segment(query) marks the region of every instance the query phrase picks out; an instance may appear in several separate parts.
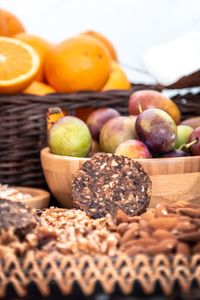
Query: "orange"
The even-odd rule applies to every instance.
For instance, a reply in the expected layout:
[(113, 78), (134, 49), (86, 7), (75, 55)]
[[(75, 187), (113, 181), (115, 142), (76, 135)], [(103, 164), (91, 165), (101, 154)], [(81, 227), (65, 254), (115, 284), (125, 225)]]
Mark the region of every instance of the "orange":
[(57, 91), (50, 86), (44, 83), (37, 81), (33, 81), (23, 92), (23, 93), (37, 95), (44, 95), (52, 93), (54, 93)]
[(0, 37), (0, 93), (11, 94), (20, 92), (26, 88), (31, 82), (34, 78), (38, 70), (39, 66), (39, 58), (37, 54), (33, 48), (22, 42), (18, 40), (12, 38), (4, 37)]
[(22, 24), (17, 17), (12, 14), (9, 12), (2, 9), (0, 9), (0, 36), (6, 36), (11, 37), (18, 33), (22, 32), (26, 31), (25, 30)]
[(111, 72), (107, 82), (106, 83), (102, 89), (103, 91), (107, 90), (122, 89), (130, 89), (131, 87), (131, 85), (125, 73), (121, 68), (116, 62), (112, 61), (111, 66)]
[(91, 36), (95, 38), (104, 44), (105, 46), (108, 50), (112, 59), (116, 61), (118, 61), (118, 59), (116, 51), (113, 45), (112, 44), (106, 37), (99, 33), (95, 31), (90, 30), (90, 31), (83, 32), (82, 34), (85, 34)]
[(43, 68), (44, 60), (46, 56), (47, 52), (50, 48), (50, 44), (48, 42), (41, 38), (37, 36), (26, 33), (21, 33), (16, 35), (15, 34), (15, 38), (20, 40), (26, 43), (34, 48), (34, 49), (38, 54), (40, 58), (40, 67), (36, 76), (36, 80), (40, 81), (44, 81), (44, 73)]
[(63, 42), (51, 48), (47, 55), (45, 62), (45, 73), (48, 83), (58, 91), (63, 92), (74, 92), (88, 90), (99, 91), (103, 87), (109, 76), (111, 66), (111, 62), (109, 54), (107, 50), (102, 43), (95, 39), (85, 35), (79, 35)]

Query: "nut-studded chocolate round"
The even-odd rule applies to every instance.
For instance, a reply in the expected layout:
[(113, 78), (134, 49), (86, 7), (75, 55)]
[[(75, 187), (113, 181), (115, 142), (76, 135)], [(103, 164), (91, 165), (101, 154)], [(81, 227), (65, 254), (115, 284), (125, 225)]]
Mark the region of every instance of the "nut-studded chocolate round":
[(10, 200), (6, 200), (2, 199), (0, 201), (0, 232), (1, 234), (1, 230), (12, 230), (16, 236), (17, 235), (20, 239), (23, 239), (27, 233), (31, 232), (36, 226), (38, 221), (38, 218), (32, 214), (32, 212), (30, 208), (26, 207), (23, 203)]
[(97, 218), (103, 217), (107, 214), (115, 215), (118, 210), (124, 211), (127, 215), (134, 216), (143, 213), (150, 202), (151, 190), (152, 185), (148, 174), (144, 170), (140, 163), (129, 158), (106, 153), (102, 153), (95, 156), (91, 159), (85, 162), (74, 177), (72, 184), (72, 189), (73, 199), (75, 207), (84, 210), (90, 217)]

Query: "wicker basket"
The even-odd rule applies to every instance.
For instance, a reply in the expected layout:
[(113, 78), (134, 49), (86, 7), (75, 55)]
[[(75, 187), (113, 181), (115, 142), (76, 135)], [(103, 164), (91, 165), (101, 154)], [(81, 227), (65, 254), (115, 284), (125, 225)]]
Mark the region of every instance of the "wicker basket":
[(37, 299), (67, 299), (82, 299), (81, 296), (87, 297), (103, 293), (107, 295), (125, 295), (141, 297), (154, 295), (158, 299), (162, 299), (161, 296), (174, 296), (173, 300), (174, 299), (182, 299), (175, 296), (185, 296), (184, 299), (199, 299), (200, 287), (200, 256), (196, 255), (189, 257), (178, 255), (171, 257), (163, 255), (158, 255), (154, 257), (139, 255), (131, 258), (126, 256), (122, 256), (113, 258), (105, 256), (92, 257), (90, 256), (82, 256), (77, 258), (73, 256), (60, 256), (52, 254), (38, 258), (30, 251), (25, 258), (21, 260), (9, 254), (0, 260), (0, 299), (15, 299), (18, 297), (28, 300)]
[[(46, 112), (49, 107), (58, 106), (67, 109), (70, 114), (74, 115), (77, 108), (88, 107), (113, 107), (123, 114), (128, 114), (128, 102), (129, 96), (132, 91), (144, 89), (153, 89), (160, 90), (160, 86), (137, 85), (128, 91), (111, 91), (98, 93), (92, 92), (83, 92), (71, 94), (53, 94), (46, 96), (20, 95), (10, 96), (0, 95), (0, 178), (0, 182), (15, 185), (20, 185), (40, 187), (45, 187), (45, 181), (41, 170), (39, 152), (46, 144), (46, 125), (45, 116)], [(199, 113), (200, 109), (200, 103), (195, 99), (193, 106), (189, 102), (188, 106), (185, 100), (182, 104), (180, 96), (176, 100), (184, 113), (195, 114)]]

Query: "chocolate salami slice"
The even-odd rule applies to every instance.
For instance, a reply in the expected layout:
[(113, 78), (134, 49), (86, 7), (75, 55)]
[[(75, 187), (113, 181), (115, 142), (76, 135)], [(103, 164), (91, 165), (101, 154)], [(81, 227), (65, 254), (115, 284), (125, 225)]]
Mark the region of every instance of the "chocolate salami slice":
[(113, 154), (102, 153), (95, 156), (91, 159), (85, 162), (81, 168), (73, 178), (72, 187), (73, 199), (75, 207), (82, 209), (90, 216), (94, 218), (104, 217), (108, 213), (114, 217), (118, 210), (121, 210), (128, 215), (133, 216), (140, 214), (144, 211), (150, 202), (151, 190), (151, 181), (148, 175), (144, 170), (140, 163), (126, 157), (113, 155)]
[(2, 230), (12, 230), (16, 236), (17, 235), (20, 239), (23, 239), (27, 233), (31, 232), (36, 226), (38, 221), (36, 216), (35, 216), (31, 213), (31, 209), (26, 207), (23, 203), (13, 201), (9, 200), (0, 200), (0, 234)]

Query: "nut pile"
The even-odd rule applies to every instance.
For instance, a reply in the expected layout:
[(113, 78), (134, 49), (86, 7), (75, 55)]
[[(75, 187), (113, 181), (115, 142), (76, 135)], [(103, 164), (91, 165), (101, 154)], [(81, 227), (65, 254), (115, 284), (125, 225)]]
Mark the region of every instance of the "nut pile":
[[(43, 211), (32, 211), (30, 214), (30, 209), (26, 209), (25, 204), (5, 200), (1, 200), (0, 205), (0, 257), (9, 252), (18, 256), (23, 256), (29, 251), (43, 252), (45, 254), (54, 252), (66, 255), (70, 254), (77, 255), (89, 254), (90, 255), (104, 254), (110, 256), (114, 256), (117, 254), (120, 235), (116, 231), (116, 225), (111, 216), (95, 220), (88, 217), (84, 211), (72, 209), (65, 209), (52, 207)], [(32, 226), (32, 218), (34, 221), (34, 226)], [(1, 219), (1, 212), (3, 217)]]
[(100, 255), (117, 256), (123, 253), (132, 256), (139, 254), (146, 254), (152, 256), (159, 254), (180, 254), (189, 255), (200, 253), (200, 205), (191, 205), (185, 202), (179, 202), (171, 206), (158, 205), (156, 208), (150, 208), (143, 215), (130, 217), (121, 210), (118, 210), (114, 220), (110, 214), (103, 218), (95, 219), (90, 218), (84, 211), (73, 209), (65, 209), (52, 207), (43, 211), (35, 211), (28, 209), (22, 204), (16, 203), (12, 201), (3, 200), (0, 204), (0, 257), (9, 252), (18, 256), (23, 257), (29, 250), (44, 256), (50, 253), (65, 255), (81, 256), (85, 254), (93, 256)]
[(118, 225), (117, 231), (120, 235), (120, 250), (130, 256), (143, 253), (148, 255), (165, 254), (174, 254), (178, 253), (186, 255), (200, 253), (200, 206), (196, 205), (190, 205), (186, 202), (178, 202), (172, 206), (159, 205), (155, 208), (151, 208), (141, 216), (131, 217), (126, 216), (123, 212), (119, 211), (116, 218)]
[(41, 222), (43, 226), (47, 226), (51, 230), (56, 230), (58, 238), (49, 244), (45, 246), (45, 250), (51, 251), (55, 250), (63, 254), (80, 254), (82, 253), (94, 255), (97, 254), (105, 254), (113, 256), (117, 253), (118, 243), (119, 239), (119, 235), (116, 231), (116, 226), (112, 219), (109, 215), (104, 218), (97, 219), (95, 220), (88, 217), (84, 211), (72, 209), (70, 210), (52, 207), (52, 208), (46, 210), (41, 216)]

